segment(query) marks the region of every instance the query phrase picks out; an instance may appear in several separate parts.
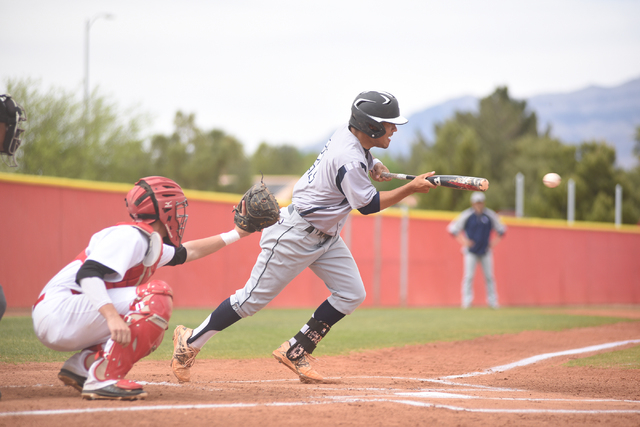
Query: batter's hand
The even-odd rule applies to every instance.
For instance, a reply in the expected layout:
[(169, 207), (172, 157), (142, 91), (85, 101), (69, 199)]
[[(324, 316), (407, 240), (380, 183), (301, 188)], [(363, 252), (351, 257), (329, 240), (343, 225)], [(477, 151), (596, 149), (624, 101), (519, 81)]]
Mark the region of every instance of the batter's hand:
[(383, 164), (381, 163), (376, 163), (373, 168), (374, 169), (370, 170), (370, 175), (373, 180), (379, 182), (383, 182), (392, 180), (392, 178), (384, 178), (380, 175), (384, 172), (389, 172), (388, 168)]
[(427, 177), (435, 175), (435, 170), (418, 176), (408, 185), (411, 185), (414, 192), (423, 193), (428, 193), (431, 188), (436, 188), (437, 186), (426, 179)]

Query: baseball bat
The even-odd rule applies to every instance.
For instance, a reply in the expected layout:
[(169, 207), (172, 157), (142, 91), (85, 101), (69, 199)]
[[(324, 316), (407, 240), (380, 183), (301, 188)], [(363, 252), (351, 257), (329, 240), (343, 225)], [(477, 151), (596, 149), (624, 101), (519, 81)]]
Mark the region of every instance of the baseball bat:
[[(427, 180), (436, 185), (449, 188), (474, 191), (481, 191), (483, 192), (487, 190), (489, 186), (489, 181), (484, 178), (453, 175), (434, 175), (426, 178)], [(382, 172), (381, 176), (387, 178), (391, 178), (408, 180), (412, 180), (417, 177), (414, 175)]]

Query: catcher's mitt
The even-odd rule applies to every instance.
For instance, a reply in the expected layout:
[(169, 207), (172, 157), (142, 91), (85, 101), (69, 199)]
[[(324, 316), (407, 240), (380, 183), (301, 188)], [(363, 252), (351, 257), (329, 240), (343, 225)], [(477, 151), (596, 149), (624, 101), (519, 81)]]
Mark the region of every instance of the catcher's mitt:
[[(278, 203), (274, 196), (264, 183), (262, 182), (253, 186), (245, 193), (237, 207), (234, 210), (234, 223), (240, 228), (246, 231), (251, 232), (260, 231), (274, 224), (279, 220), (280, 214), (280, 208)], [(246, 211), (246, 216), (241, 215), (242, 201), (245, 201)]]

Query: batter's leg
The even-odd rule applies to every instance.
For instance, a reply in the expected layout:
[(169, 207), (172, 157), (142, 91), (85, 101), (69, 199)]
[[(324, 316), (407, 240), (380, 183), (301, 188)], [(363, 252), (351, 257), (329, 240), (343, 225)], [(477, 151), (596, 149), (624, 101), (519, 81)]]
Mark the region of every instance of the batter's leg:
[(319, 256), (324, 250), (312, 244), (308, 233), (286, 221), (263, 230), (260, 243), (262, 249), (252, 270), (251, 276), (243, 288), (239, 289), (219, 306), (194, 331), (180, 324), (174, 331), (174, 351), (171, 362), (172, 371), (180, 382), (190, 382), (190, 371), (201, 348), (216, 334), (242, 318), (253, 315), (265, 306), (283, 290), (286, 285)]
[(265, 229), (261, 238), (261, 251), (252, 270), (251, 276), (243, 288), (236, 291), (231, 297), (230, 301), (234, 310), (243, 318), (253, 315), (266, 306), (270, 302), (297, 276), (324, 253), (325, 249), (317, 245), (318, 238), (301, 229), (289, 225), (285, 222)]
[(356, 263), (350, 251), (341, 237), (337, 237), (328, 250), (309, 266), (312, 271), (322, 280), (331, 293), (328, 302), (338, 311), (346, 315), (353, 313), (358, 306), (365, 300), (366, 296), (365, 288)]
[(301, 382), (306, 383), (321, 383), (326, 382), (322, 376), (312, 367), (310, 361), (314, 359), (311, 355), (320, 341), (326, 336), (332, 326), (346, 315), (336, 310), (327, 300), (320, 305), (311, 318), (294, 337), (284, 343), (277, 349), (272, 354), (274, 358), (298, 375)]
[(230, 298), (227, 298), (196, 329), (191, 329), (179, 324), (174, 331), (173, 339), (174, 345), (174, 350), (171, 362), (172, 371), (180, 383), (191, 381), (190, 369), (195, 362), (195, 358), (204, 344), (218, 332), (225, 329), (241, 319), (241, 318), (230, 305)]
[(297, 374), (303, 383), (319, 383), (326, 382), (322, 376), (311, 366), (311, 355), (320, 341), (329, 332), (330, 328), (347, 314), (351, 314), (364, 300), (366, 296), (364, 286), (355, 262), (347, 246), (339, 236), (326, 243), (326, 250), (315, 262), (310, 265), (310, 269), (322, 280), (331, 292), (331, 296), (322, 304), (318, 308), (310, 319), (293, 338), (285, 342), (273, 352), (273, 356), (280, 362)]

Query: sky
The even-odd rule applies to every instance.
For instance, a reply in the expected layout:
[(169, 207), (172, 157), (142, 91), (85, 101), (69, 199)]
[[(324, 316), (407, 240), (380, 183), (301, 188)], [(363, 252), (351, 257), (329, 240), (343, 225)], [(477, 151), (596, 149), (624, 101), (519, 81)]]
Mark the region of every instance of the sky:
[(447, 100), (467, 95), (485, 97), (497, 87), (507, 85), (512, 96), (521, 99), (540, 94), (572, 92), (590, 85), (615, 86), (640, 76), (640, 0), (391, 0), (258, 1), (254, 0), (0, 0), (0, 93), (5, 93), (7, 79), (33, 78), (43, 92), (59, 88), (76, 93), (78, 101), (84, 96), (86, 26), (89, 21), (89, 86), (116, 103), (123, 113), (131, 111), (151, 117), (142, 135), (172, 134), (175, 112), (195, 113), (197, 126), (206, 131), (219, 128), (241, 141), (249, 154), (263, 141), (273, 145), (288, 144), (303, 147), (321, 142), (349, 118), (351, 103), (362, 90), (388, 91), (397, 97), (404, 117)]

